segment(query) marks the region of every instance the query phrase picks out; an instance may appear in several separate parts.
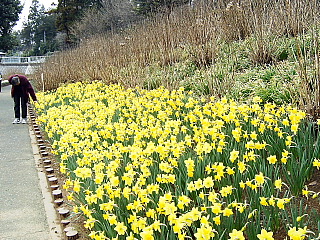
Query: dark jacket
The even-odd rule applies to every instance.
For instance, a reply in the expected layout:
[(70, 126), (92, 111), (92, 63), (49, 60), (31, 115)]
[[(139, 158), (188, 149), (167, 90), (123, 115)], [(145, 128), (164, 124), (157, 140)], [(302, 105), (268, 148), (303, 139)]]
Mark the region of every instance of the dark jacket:
[[(15, 75), (10, 76), (8, 80), (10, 84), (12, 84), (11, 81), (13, 77), (18, 76), (20, 80), (20, 84), (22, 89), (23, 95), (26, 99), (28, 102), (29, 98), (29, 93), (33, 100), (33, 101), (37, 101), (37, 99), (34, 90), (32, 86), (26, 77), (22, 75), (15, 74)], [(11, 94), (12, 97), (14, 97), (15, 93), (15, 86), (12, 85)]]

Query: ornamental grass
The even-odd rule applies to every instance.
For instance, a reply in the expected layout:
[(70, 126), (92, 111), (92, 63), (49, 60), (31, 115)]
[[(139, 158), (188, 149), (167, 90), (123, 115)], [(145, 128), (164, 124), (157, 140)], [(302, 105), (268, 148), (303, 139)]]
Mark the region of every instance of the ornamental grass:
[(319, 204), (319, 193), (309, 183), (320, 166), (317, 126), (309, 122), (305, 113), (290, 105), (278, 106), (270, 103), (262, 104), (259, 97), (252, 98), (250, 102), (239, 103), (229, 99), (200, 99), (182, 88), (170, 91), (162, 87), (149, 91), (137, 87), (125, 89), (119, 85), (108, 85), (98, 82), (88, 84), (79, 82), (60, 87), (54, 91), (38, 94), (39, 102), (35, 104), (39, 123), (52, 143), (53, 152), (60, 159), (60, 171), (67, 177), (64, 185), (75, 214), (85, 216), (84, 227), (89, 230), (91, 239), (121, 239), (125, 240), (142, 239), (233, 239), (317, 239), (319, 232), (319, 216), (309, 201)]

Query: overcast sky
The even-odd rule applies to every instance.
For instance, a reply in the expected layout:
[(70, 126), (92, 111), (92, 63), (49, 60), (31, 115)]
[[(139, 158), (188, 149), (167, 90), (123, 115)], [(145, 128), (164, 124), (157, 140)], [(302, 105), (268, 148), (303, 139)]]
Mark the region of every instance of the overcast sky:
[[(17, 25), (14, 28), (14, 30), (21, 30), (23, 22), (27, 20), (27, 17), (29, 13), (29, 9), (32, 2), (32, 0), (20, 0), (21, 4), (23, 5), (23, 9), (22, 12), (19, 17), (20, 19), (18, 23), (17, 21)], [(38, 0), (40, 4), (45, 5), (43, 6), (47, 9), (51, 8), (51, 4), (53, 3), (57, 4), (58, 2), (58, 0)]]

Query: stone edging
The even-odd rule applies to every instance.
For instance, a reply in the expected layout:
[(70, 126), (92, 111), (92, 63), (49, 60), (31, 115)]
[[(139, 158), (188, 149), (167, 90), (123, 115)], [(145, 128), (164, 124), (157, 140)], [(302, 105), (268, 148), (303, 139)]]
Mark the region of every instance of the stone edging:
[(43, 197), (44, 206), (45, 210), (50, 233), (50, 240), (56, 240), (67, 239), (69, 240), (74, 239), (78, 239), (79, 235), (77, 231), (72, 227), (65, 227), (71, 222), (67, 218), (71, 211), (60, 206), (64, 203), (64, 201), (58, 180), (55, 174), (55, 170), (52, 166), (51, 160), (49, 159), (48, 144), (42, 137), (40, 129), (36, 122), (36, 119), (34, 111), (31, 105), (28, 105), (28, 111), (30, 119), (29, 124), (29, 133), (31, 140), (32, 148), (39, 179), (40, 186)]

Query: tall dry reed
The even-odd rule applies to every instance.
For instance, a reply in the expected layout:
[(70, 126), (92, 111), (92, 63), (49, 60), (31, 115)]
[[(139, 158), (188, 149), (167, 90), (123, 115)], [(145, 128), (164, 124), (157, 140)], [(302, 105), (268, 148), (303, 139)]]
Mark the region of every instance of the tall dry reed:
[[(318, 1), (286, 0), (271, 1), (257, 0), (236, 0), (231, 2), (223, 0), (219, 0), (211, 3), (203, 1), (193, 7), (187, 6), (175, 9), (170, 15), (158, 16), (131, 27), (120, 34), (100, 35), (80, 43), (76, 48), (57, 53), (49, 59), (35, 75), (34, 79), (40, 79), (40, 74), (44, 75), (44, 81), (37, 81), (40, 89), (50, 90), (56, 88), (61, 84), (76, 81), (84, 81), (103, 80), (107, 83), (119, 83), (129, 86), (144, 85), (150, 66), (167, 67), (186, 60), (191, 61), (199, 68), (205, 68), (215, 63), (221, 42), (229, 42), (238, 41), (249, 37), (253, 39), (249, 50), (251, 61), (255, 64), (269, 64), (275, 61), (274, 53), (277, 47), (272, 40), (281, 37), (298, 36), (316, 23), (319, 11)], [(167, 82), (164, 76), (159, 84), (171, 87), (179, 86), (177, 82)], [(223, 89), (231, 83), (226, 81), (225, 86), (221, 86), (221, 82), (213, 82), (209, 84), (214, 91), (214, 86), (218, 85)], [(232, 82), (234, 73), (230, 73), (228, 81)]]

